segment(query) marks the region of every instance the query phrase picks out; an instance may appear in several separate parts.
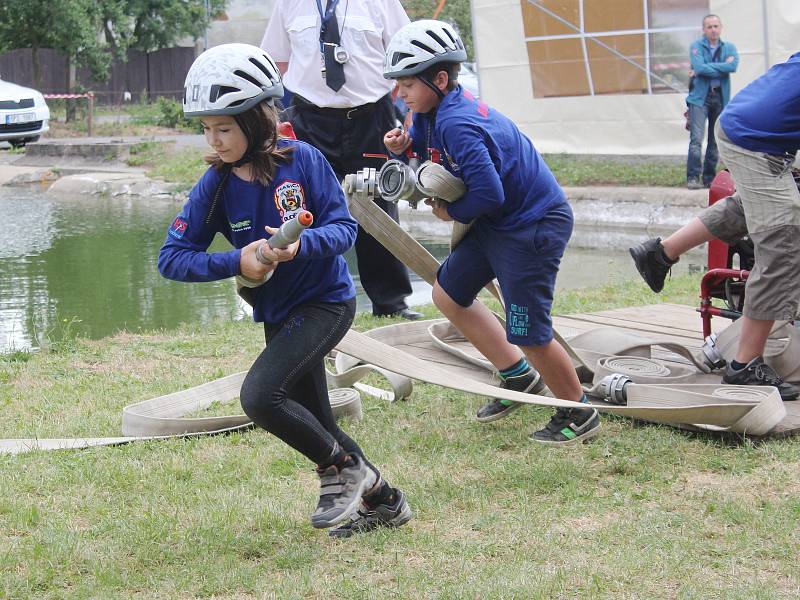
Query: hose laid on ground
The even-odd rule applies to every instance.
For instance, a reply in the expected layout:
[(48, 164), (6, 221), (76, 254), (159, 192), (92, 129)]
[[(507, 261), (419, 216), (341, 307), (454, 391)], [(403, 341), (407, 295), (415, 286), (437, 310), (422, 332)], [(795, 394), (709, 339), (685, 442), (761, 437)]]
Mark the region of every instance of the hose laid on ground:
[[(769, 335), (763, 355), (764, 361), (770, 366), (786, 381), (794, 383), (800, 383), (800, 332), (790, 321), (775, 321)], [(742, 326), (742, 320), (738, 319), (718, 334), (713, 334), (706, 339), (706, 343), (702, 350), (703, 358), (709, 366), (721, 368), (734, 359)]]
[[(670, 386), (659, 385), (654, 395), (666, 394), (671, 404), (662, 407), (654, 406), (597, 407), (598, 409), (627, 415), (634, 418), (679, 424), (699, 424), (722, 428), (737, 428), (733, 431), (764, 435), (785, 417), (786, 412), (776, 388), (764, 388), (751, 396), (751, 401), (724, 401), (722, 396), (683, 391), (683, 386), (696, 384), (682, 384)], [(378, 207), (364, 190), (352, 185), (345, 185), (345, 191), (351, 212), (361, 226), (409, 268), (430, 284), (434, 282), (438, 263), (421, 245)], [(481, 394), (478, 387), (491, 385), (468, 381), (472, 387), (468, 390), (452, 380), (444, 381), (423, 369), (425, 377), (413, 374), (407, 362), (397, 362), (404, 374), (412, 378)], [(528, 394), (510, 398), (505, 389), (500, 394), (495, 387), (492, 396), (526, 403), (553, 406), (577, 406), (577, 403)], [(573, 347), (554, 330), (554, 336), (572, 359), (577, 368), (593, 373), (597, 366), (588, 364)], [(602, 329), (593, 334), (599, 346), (619, 344), (619, 335), (613, 330)], [(668, 342), (658, 344), (677, 347), (679, 353), (704, 372), (710, 370), (688, 350)], [(375, 364), (391, 371), (393, 366), (385, 364), (383, 353), (389, 353), (388, 347), (374, 350)], [(479, 366), (485, 366), (483, 359), (467, 356), (466, 360)], [(357, 357), (364, 352), (363, 348), (351, 353), (340, 345), (338, 350)], [(635, 389), (647, 392), (648, 384), (636, 384)], [(763, 410), (755, 411), (748, 419), (748, 412), (760, 405)], [(743, 388), (740, 393), (745, 399), (750, 390)], [(761, 397), (762, 390), (767, 390), (767, 396)], [(645, 344), (638, 344), (641, 350)], [(651, 413), (652, 418), (644, 415)]]
[[(625, 381), (619, 373), (613, 372), (615, 401), (627, 404), (593, 404), (598, 410), (649, 421), (673, 424), (689, 424), (708, 429), (765, 435), (786, 416), (786, 410), (776, 389), (772, 387), (737, 386), (683, 383), (675, 385), (636, 383), (635, 378), (672, 373), (646, 357), (625, 357), (619, 369), (629, 371), (634, 382)], [(253, 426), (245, 415), (190, 418), (184, 416), (208, 408), (213, 402), (228, 403), (237, 398), (245, 373), (238, 373), (208, 383), (127, 406), (123, 409), (121, 437), (65, 439), (32, 439), (0, 440), (0, 453), (14, 454), (34, 450), (72, 449), (128, 443), (133, 441), (213, 434), (244, 429)], [(553, 407), (582, 408), (586, 406), (577, 402), (503, 389), (469, 377), (454, 378), (446, 369), (351, 329), (337, 346), (337, 373), (328, 375), (334, 384), (355, 384), (367, 373), (377, 370), (389, 379), (394, 391), (382, 395), (389, 400), (410, 395), (411, 378), (492, 398), (502, 398), (521, 403)], [(364, 195), (363, 201), (358, 201), (356, 195), (349, 194), (353, 213), (363, 227), (427, 282), (432, 283), (439, 262)], [(642, 352), (653, 343), (623, 341), (618, 331), (603, 329), (575, 341), (592, 347), (591, 352), (628, 345), (630, 350)], [(597, 374), (604, 366), (621, 357), (614, 357), (591, 367), (569, 343), (554, 332), (558, 340), (579, 367)], [(445, 345), (456, 335), (454, 328), (433, 323), (428, 330)], [(361, 413), (352, 396), (340, 400), (333, 393), (337, 405), (346, 405), (354, 416)], [(459, 350), (458, 354), (470, 364), (486, 368), (486, 360)], [(372, 392), (376, 389), (359, 383), (365, 391)], [(602, 382), (596, 382), (595, 389), (602, 387)]]

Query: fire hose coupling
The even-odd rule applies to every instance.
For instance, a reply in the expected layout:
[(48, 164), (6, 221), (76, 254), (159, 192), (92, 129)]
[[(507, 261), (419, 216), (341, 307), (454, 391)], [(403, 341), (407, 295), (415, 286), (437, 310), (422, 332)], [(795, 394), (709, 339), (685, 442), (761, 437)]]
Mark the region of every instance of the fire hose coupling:
[(417, 176), (412, 167), (396, 159), (392, 159), (386, 162), (380, 170), (377, 176), (377, 185), (380, 195), (384, 200), (395, 203), (401, 200), (407, 200), (414, 208), (418, 202), (426, 197), (417, 187)]
[(407, 201), (414, 209), (419, 201), (428, 198), (434, 198), (441, 199), (447, 202), (453, 202), (461, 198), (466, 191), (466, 187), (462, 180), (449, 173), (443, 166), (431, 161), (426, 161), (416, 168), (416, 161), (411, 161), (407, 164), (399, 160), (393, 159), (386, 162), (377, 174), (375, 183), (379, 194), (385, 201), (396, 202), (403, 200)]
[(713, 369), (720, 369), (726, 366), (726, 360), (717, 348), (716, 344), (717, 338), (717, 334), (711, 334), (705, 338), (705, 342), (701, 350), (703, 360), (707, 365)]
[(627, 397), (626, 386), (632, 381), (631, 378), (625, 375), (615, 373), (605, 377), (593, 387), (593, 391), (610, 403), (620, 405), (627, 405)]
[(377, 176), (375, 168), (366, 168), (353, 174), (347, 174), (344, 179), (343, 186), (345, 194), (367, 199), (373, 199), (377, 192), (377, 186), (376, 182)]

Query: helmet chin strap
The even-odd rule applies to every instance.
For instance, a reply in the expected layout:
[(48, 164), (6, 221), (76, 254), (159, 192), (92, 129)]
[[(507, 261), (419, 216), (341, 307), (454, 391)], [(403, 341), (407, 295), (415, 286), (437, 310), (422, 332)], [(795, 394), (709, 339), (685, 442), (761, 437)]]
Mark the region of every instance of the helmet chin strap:
[(439, 99), (441, 100), (446, 96), (433, 82), (426, 78), (421, 75), (417, 75), (417, 78), (421, 81), (436, 93)]

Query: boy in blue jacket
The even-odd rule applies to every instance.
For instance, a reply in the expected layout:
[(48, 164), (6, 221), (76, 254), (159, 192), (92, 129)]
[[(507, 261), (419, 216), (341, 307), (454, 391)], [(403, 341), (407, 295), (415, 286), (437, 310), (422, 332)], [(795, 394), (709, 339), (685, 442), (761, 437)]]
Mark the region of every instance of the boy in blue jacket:
[[(357, 226), (349, 214), (341, 187), (333, 171), (320, 152), (308, 144), (279, 137), (274, 99), (284, 95), (278, 67), (262, 49), (245, 44), (226, 44), (209, 49), (196, 59), (186, 78), (183, 108), (187, 116), (200, 118), (208, 142), (214, 152), (206, 159), (210, 166), (171, 225), (159, 255), (158, 269), (167, 278), (198, 283), (242, 275), (252, 286), (253, 319), (264, 323), (266, 346), (248, 372), (239, 395), (243, 409), (253, 421), (314, 462), (320, 479), (320, 499), (310, 521), (315, 528), (335, 527), (329, 535), (340, 538), (381, 526), (397, 527), (413, 516), (402, 492), (389, 486), (359, 447), (335, 422), (328, 395), (324, 359), (348, 331), (355, 314), (355, 288), (342, 254), (354, 244)], [(271, 248), (264, 236), (307, 209), (314, 215), (314, 225), (286, 248)], [(220, 233), (235, 247), (231, 251), (211, 253), (207, 251), (216, 233)]]
[[(556, 274), (573, 226), (572, 211), (561, 188), (532, 144), (508, 118), (480, 102), (456, 83), (459, 64), (467, 59), (462, 40), (448, 23), (423, 19), (406, 25), (393, 36), (386, 53), (384, 77), (398, 80), (399, 96), (415, 114), (410, 131), (392, 130), (383, 139), (392, 154), (401, 155), (410, 147), (423, 158), (441, 157), (444, 168), (465, 182), (467, 191), (459, 201), (433, 205), (433, 214), (441, 219), (473, 225), (440, 268), (433, 290), (433, 301), (439, 309), (497, 369), (504, 388), (539, 394), (546, 384), (557, 398), (588, 403), (567, 352), (553, 338), (551, 311)], [(530, 436), (535, 442), (564, 445), (592, 438), (600, 431), (599, 413), (588, 405), (584, 408), (560, 408), (545, 427)], [(486, 307), (474, 301), (479, 291), (497, 277), (506, 305), (506, 330)], [(478, 421), (487, 422), (502, 418), (520, 405), (497, 398), (479, 410)]]

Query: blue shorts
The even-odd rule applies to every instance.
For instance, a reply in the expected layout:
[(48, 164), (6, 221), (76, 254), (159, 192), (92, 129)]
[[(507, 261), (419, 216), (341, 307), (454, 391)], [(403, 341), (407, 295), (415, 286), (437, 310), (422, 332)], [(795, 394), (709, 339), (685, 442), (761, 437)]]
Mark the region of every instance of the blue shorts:
[(573, 229), (573, 214), (570, 205), (564, 202), (549, 209), (539, 221), (524, 229), (512, 231), (497, 231), (479, 220), (440, 267), (437, 276), (438, 283), (453, 301), (464, 307), (470, 306), (480, 290), (496, 277), (506, 305), (506, 332), (509, 343), (522, 346), (541, 346), (553, 339), (551, 312), (555, 284), (560, 262)]

